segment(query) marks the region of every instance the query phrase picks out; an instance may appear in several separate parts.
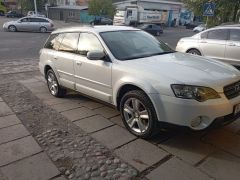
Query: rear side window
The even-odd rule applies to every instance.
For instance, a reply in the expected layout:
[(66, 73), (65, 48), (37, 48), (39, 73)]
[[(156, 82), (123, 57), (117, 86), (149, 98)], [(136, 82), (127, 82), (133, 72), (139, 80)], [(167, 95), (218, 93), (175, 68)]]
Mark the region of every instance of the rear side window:
[(65, 33), (64, 37), (59, 48), (59, 51), (63, 51), (72, 53), (76, 53), (77, 49), (77, 45), (79, 37), (79, 33)]
[(227, 40), (228, 38), (228, 30), (224, 29), (220, 29), (218, 30), (214, 30), (208, 31), (208, 34), (207, 39), (223, 40)]
[(44, 48), (56, 50), (58, 50), (59, 47), (61, 43), (63, 36), (63, 34), (54, 34), (50, 36), (45, 45)]
[(238, 29), (231, 29), (230, 32), (230, 40), (233, 41), (240, 41), (240, 30)]

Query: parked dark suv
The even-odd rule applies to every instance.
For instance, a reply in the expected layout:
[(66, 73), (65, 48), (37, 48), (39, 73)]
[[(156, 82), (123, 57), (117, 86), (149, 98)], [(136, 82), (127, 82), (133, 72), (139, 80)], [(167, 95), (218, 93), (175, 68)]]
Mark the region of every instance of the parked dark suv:
[(23, 15), (19, 13), (18, 13), (15, 11), (10, 11), (6, 13), (6, 17), (12, 17), (12, 18), (16, 17), (20, 18), (24, 16)]

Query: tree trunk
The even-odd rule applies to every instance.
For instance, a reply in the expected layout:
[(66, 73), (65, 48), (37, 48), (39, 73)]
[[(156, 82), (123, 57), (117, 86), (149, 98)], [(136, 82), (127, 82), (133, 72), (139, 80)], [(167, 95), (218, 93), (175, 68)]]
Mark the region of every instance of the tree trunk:
[(236, 5), (234, 9), (233, 18), (233, 22), (236, 22), (237, 18), (238, 11), (240, 7), (240, 0), (236, 3)]

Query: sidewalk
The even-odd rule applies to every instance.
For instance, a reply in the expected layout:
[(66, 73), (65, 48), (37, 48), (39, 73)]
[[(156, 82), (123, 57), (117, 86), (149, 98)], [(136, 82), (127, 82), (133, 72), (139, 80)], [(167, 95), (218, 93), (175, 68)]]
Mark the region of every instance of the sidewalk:
[(45, 153), (30, 134), (21, 122), (2, 99), (0, 97), (0, 179), (3, 180), (34, 180), (32, 179), (45, 180), (51, 179), (58, 180), (64, 180), (65, 178), (60, 176), (60, 172), (58, 170)]

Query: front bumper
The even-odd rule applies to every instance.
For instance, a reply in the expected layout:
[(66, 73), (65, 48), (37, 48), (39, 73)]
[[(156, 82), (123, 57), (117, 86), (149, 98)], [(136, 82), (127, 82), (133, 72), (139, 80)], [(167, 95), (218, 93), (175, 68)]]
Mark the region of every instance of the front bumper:
[[(176, 125), (185, 126), (190, 128), (194, 130), (201, 130), (205, 129), (211, 125), (214, 121), (218, 121), (220, 119), (224, 119), (225, 117), (229, 117), (226, 119), (234, 119), (239, 116), (233, 116), (234, 106), (240, 103), (240, 96), (237, 97), (230, 100), (227, 99), (224, 94), (221, 94), (221, 98), (212, 100), (208, 100), (204, 102), (199, 102), (195, 100), (186, 99), (182, 99), (170, 96), (155, 94), (149, 94), (149, 98), (150, 97), (154, 105), (159, 121)], [(200, 122), (200, 123), (196, 125), (196, 122)]]

